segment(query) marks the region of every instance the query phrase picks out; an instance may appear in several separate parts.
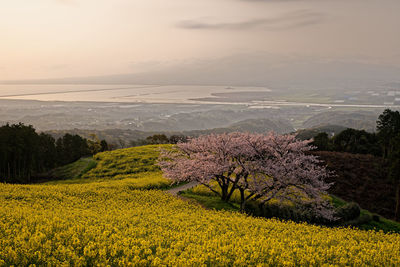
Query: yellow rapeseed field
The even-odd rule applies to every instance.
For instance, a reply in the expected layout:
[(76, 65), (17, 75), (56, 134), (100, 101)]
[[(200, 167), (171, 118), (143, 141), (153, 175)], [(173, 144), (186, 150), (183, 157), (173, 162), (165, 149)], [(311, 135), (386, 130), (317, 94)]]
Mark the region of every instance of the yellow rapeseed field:
[(284, 266), (317, 265), (347, 265), (360, 266), (365, 265), (400, 266), (400, 235), (380, 232), (333, 228), (333, 229), (315, 226), (248, 217), (240, 213), (207, 210), (156, 190), (132, 190), (124, 183), (98, 183), (63, 185), (0, 185), (0, 265), (72, 265), (76, 266), (91, 265), (117, 265), (121, 266), (136, 265), (171, 265), (175, 266), (204, 265), (210, 266), (221, 265), (280, 265)]
[[(14, 265), (18, 266), (37, 265), (62, 266), (128, 266), (132, 265), (147, 266), (220, 266), (224, 265), (247, 266), (263, 266), (267, 265), (286, 266), (320, 265), (325, 266), (337, 265), (342, 266), (400, 266), (400, 235), (341, 228), (329, 228), (268, 219), (254, 218), (235, 212), (207, 210), (199, 206), (169, 195), (160, 190), (142, 190), (165, 180), (154, 164), (157, 147), (145, 147), (105, 153), (97, 155), (98, 165), (87, 174), (85, 179), (93, 181), (85, 183), (28, 185), (0, 184), (0, 266)], [(124, 168), (128, 168), (127, 178), (123, 178)], [(100, 179), (102, 171), (107, 179)], [(116, 173), (110, 174), (113, 167)]]

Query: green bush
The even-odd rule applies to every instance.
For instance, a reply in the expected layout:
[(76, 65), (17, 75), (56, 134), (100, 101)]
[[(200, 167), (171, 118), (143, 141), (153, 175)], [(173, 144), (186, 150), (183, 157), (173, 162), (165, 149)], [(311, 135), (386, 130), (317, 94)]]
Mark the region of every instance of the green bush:
[(262, 205), (255, 201), (250, 201), (246, 203), (245, 209), (248, 214), (255, 216), (263, 217), (268, 218), (276, 218), (298, 222), (306, 222), (320, 224), (329, 224), (331, 223), (311, 213), (309, 208), (303, 206), (275, 203), (269, 203)]
[(360, 218), (361, 210), (358, 204), (353, 202), (352, 202), (338, 208), (336, 212), (336, 217), (340, 218), (339, 219), (339, 222), (342, 223), (357, 219), (359, 216)]
[(348, 221), (344, 222), (343, 225), (346, 226), (358, 226), (367, 224), (371, 222), (373, 218), (372, 217), (370, 214), (362, 214), (362, 215), (355, 219)]

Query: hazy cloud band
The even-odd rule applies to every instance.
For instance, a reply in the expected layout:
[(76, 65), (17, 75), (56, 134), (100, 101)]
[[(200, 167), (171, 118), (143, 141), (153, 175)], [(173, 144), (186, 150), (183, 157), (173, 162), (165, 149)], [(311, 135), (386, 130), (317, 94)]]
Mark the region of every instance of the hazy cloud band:
[(198, 30), (245, 30), (253, 29), (276, 30), (282, 30), (301, 27), (321, 23), (325, 19), (325, 15), (323, 13), (315, 12), (308, 10), (300, 10), (293, 12), (289, 13), (273, 18), (263, 18), (251, 19), (243, 21), (237, 22), (209, 22), (202, 20), (188, 20), (180, 21), (177, 25), (177, 27), (185, 29)]

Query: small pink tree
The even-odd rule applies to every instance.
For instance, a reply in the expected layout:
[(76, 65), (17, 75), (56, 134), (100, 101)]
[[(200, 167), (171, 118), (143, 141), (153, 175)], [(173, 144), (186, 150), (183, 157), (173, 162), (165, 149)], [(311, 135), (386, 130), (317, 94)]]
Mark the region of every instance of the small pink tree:
[[(326, 168), (322, 166), (316, 157), (305, 153), (313, 148), (309, 146), (310, 141), (299, 141), (292, 135), (278, 135), (273, 133), (265, 134), (235, 133), (203, 136), (189, 140), (189, 142), (177, 144), (175, 149), (162, 152), (158, 163), (166, 177), (176, 182), (187, 181), (197, 181), (221, 196), (221, 199), (228, 202), (236, 190), (240, 191), (241, 199), (241, 210), (243, 210), (247, 201), (256, 200), (262, 205), (273, 199), (282, 201), (287, 200), (293, 203), (299, 203), (306, 204), (318, 215), (328, 219), (332, 219), (332, 213), (327, 202), (323, 197), (330, 185), (323, 181), (328, 175)], [(221, 190), (215, 190), (211, 182), (216, 182)]]

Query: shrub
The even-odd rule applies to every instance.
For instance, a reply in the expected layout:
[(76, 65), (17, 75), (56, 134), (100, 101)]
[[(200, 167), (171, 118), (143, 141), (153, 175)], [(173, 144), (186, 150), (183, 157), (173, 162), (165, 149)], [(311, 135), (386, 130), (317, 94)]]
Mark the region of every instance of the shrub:
[(359, 206), (357, 203), (351, 202), (337, 209), (336, 214), (336, 215), (339, 219), (339, 222), (345, 222), (357, 219), (360, 215), (361, 211)]
[(309, 207), (305, 206), (294, 205), (289, 203), (283, 204), (278, 202), (274, 202), (268, 203), (263, 205), (256, 201), (249, 201), (245, 207), (246, 213), (255, 216), (269, 218), (277, 218), (286, 220), (290, 220), (296, 222), (306, 222), (318, 224), (330, 224), (330, 220), (326, 220), (314, 213), (310, 212)]
[(358, 217), (358, 218), (345, 222), (344, 223), (343, 225), (346, 226), (359, 226), (361, 225), (370, 223), (372, 220), (372, 216), (369, 214), (363, 214)]

